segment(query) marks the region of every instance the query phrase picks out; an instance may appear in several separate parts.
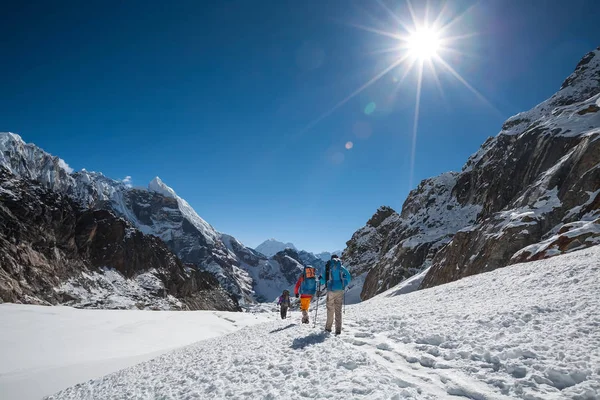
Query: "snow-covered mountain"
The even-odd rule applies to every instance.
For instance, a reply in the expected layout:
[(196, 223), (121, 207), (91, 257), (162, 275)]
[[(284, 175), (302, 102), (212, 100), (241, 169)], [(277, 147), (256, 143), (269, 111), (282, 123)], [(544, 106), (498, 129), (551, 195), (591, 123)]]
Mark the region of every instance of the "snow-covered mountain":
[(304, 265), (311, 265), (320, 268), (323, 266), (326, 261), (330, 260), (332, 254), (336, 254), (341, 257), (342, 251), (327, 252), (327, 251), (315, 254), (304, 250), (298, 250), (296, 246), (292, 243), (284, 243), (272, 238), (265, 241), (255, 248), (256, 251), (269, 257), (272, 257), (276, 254), (287, 249), (295, 250), (298, 254)]
[(100, 173), (85, 170), (73, 172), (63, 160), (48, 153), (33, 144), (27, 144), (18, 135), (10, 133), (0, 133), (0, 164), (17, 177), (37, 181), (55, 192), (68, 195), (86, 209), (106, 209), (123, 218), (141, 232), (159, 237), (183, 262), (192, 264), (201, 270), (208, 271), (215, 275), (223, 287), (242, 304), (260, 299), (272, 301), (281, 290), (289, 285), (285, 270), (275, 261), (245, 246), (231, 236), (218, 232), (197, 214), (191, 206), (158, 177), (151, 181), (147, 189), (133, 188), (125, 182), (109, 178)]
[(600, 71), (600, 48), (585, 55), (555, 95), (532, 109), (508, 119), (497, 136), (491, 137), (468, 159), (461, 172), (450, 172), (423, 181), (409, 194), (399, 214), (388, 207), (381, 207), (366, 225), (353, 235), (342, 257), (356, 274), (364, 274), (365, 280), (361, 296), (366, 299), (390, 288), (418, 272), (430, 267), (420, 287), (430, 287), (518, 262), (547, 257), (600, 243)]
[[(321, 399), (475, 399), (496, 400), (523, 399), (531, 400), (600, 399), (600, 333), (598, 329), (600, 300), (600, 245), (569, 254), (496, 270), (426, 290), (398, 296), (395, 288), (363, 303), (346, 307), (341, 335), (333, 336), (323, 331), (325, 308), (321, 302), (317, 325), (299, 323), (299, 313), (293, 311), (291, 320), (257, 324), (223, 336), (198, 342), (149, 361), (71, 387), (50, 396), (49, 400), (71, 400), (124, 398), (124, 387), (130, 397), (159, 398), (185, 397), (188, 393), (199, 399), (231, 398), (258, 399), (285, 399), (302, 397)], [(26, 362), (37, 357), (23, 357)]]
[(256, 247), (255, 250), (263, 254), (268, 257), (271, 257), (283, 250), (290, 248), (290, 249), (297, 250), (293, 243), (285, 243), (275, 240), (277, 239), (272, 238), (265, 241)]
[(69, 197), (49, 189), (36, 181), (17, 177), (0, 165), (0, 302), (17, 302), (39, 304), (63, 304), (91, 308), (162, 309), (208, 309), (237, 310), (237, 303), (220, 286), (210, 273), (197, 271), (185, 265), (156, 237), (144, 235), (122, 219), (105, 210), (84, 209)]

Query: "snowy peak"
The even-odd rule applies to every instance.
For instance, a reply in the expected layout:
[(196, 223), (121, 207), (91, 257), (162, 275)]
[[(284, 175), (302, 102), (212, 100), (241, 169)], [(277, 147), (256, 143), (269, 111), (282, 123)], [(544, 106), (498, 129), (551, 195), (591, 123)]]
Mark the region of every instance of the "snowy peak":
[(586, 54), (577, 65), (575, 71), (568, 77), (565, 80), (561, 86), (560, 91), (564, 90), (568, 88), (573, 88), (586, 90), (600, 86), (600, 46), (597, 49)]
[(148, 188), (149, 191), (158, 193), (166, 197), (177, 198), (175, 191), (164, 183), (157, 175), (153, 180), (149, 183)]
[(72, 179), (70, 175), (73, 171), (64, 161), (58, 157), (53, 156), (35, 145), (25, 143), (19, 135), (8, 132), (0, 132), (0, 166), (4, 167), (12, 173), (18, 176), (22, 176), (31, 179), (38, 180), (50, 186), (61, 185), (64, 187), (68, 185)]
[(12, 143), (18, 144), (25, 145), (25, 143), (20, 136), (20, 135), (10, 132), (0, 132), (0, 144), (4, 145), (9, 142), (14, 142)]
[(255, 248), (255, 250), (269, 257), (271, 257), (283, 250), (290, 248), (290, 249), (297, 250), (293, 243), (284, 243), (272, 238), (265, 241)]
[(577, 65), (573, 73), (565, 79), (559, 91), (549, 98), (528, 111), (520, 113), (509, 118), (502, 127), (500, 134), (511, 135), (519, 135), (527, 131), (536, 129), (546, 131), (555, 136), (570, 136), (587, 134), (586, 130), (581, 128), (592, 125), (588, 119), (594, 118), (594, 110), (598, 108), (598, 96), (600, 92), (600, 48), (586, 54)]

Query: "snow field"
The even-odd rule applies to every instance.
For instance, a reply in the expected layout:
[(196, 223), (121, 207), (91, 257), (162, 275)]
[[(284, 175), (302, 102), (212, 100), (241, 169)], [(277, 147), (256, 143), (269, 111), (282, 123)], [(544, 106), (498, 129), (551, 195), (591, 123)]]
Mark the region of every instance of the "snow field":
[(64, 390), (48, 399), (155, 399), (250, 399), (310, 398), (323, 399), (472, 399), (481, 400), (522, 398), (528, 400), (577, 399), (600, 400), (600, 245), (551, 259), (516, 265), (430, 289), (392, 297), (381, 295), (363, 303), (347, 307), (342, 335), (336, 337), (323, 333), (325, 315), (322, 298), (317, 327), (306, 325), (299, 324), (299, 313), (293, 313), (292, 319), (251, 326), (227, 335), (197, 343), (127, 369)]
[(153, 358), (161, 354), (197, 341), (225, 334), (249, 325), (263, 322), (275, 317), (272, 313), (243, 313), (208, 311), (179, 311), (87, 310), (56, 306), (51, 307), (27, 305), (0, 304), (0, 399), (37, 399), (86, 380), (93, 379)]

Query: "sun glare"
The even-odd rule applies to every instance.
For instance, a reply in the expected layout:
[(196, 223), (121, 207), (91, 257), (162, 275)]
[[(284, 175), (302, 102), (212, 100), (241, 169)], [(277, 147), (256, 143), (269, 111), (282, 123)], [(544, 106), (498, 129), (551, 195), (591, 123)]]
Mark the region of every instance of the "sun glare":
[[(481, 101), (496, 111), (495, 107), (462, 76), (452, 67), (451, 63), (461, 59), (460, 55), (469, 55), (463, 51), (462, 41), (477, 36), (476, 32), (463, 31), (470, 24), (461, 24), (465, 19), (474, 17), (471, 12), (478, 3), (464, 9), (455, 9), (446, 2), (440, 2), (440, 6), (430, 7), (429, 2), (418, 2), (417, 8), (413, 7), (412, 0), (390, 0), (390, 2), (405, 3), (405, 7), (389, 7), (384, 0), (378, 0), (377, 3), (383, 15), (389, 15), (389, 29), (385, 29), (386, 19), (379, 19), (374, 27), (355, 23), (349, 25), (379, 36), (385, 40), (373, 53), (381, 57), (382, 67), (363, 83), (307, 125), (303, 131), (308, 130), (358, 95), (389, 74), (394, 85), (386, 85), (392, 87), (391, 99), (398, 93), (400, 87), (409, 75), (414, 75), (416, 85), (415, 108), (413, 123), (409, 178), (409, 186), (412, 190), (415, 164), (422, 85), (424, 79), (432, 78), (443, 97), (444, 91), (439, 76), (443, 74), (454, 77)], [(364, 115), (369, 116), (377, 112), (376, 101), (370, 100), (364, 108)], [(352, 148), (352, 142), (347, 142), (346, 149)], [(444, 58), (452, 55), (448, 61)]]
[(440, 38), (437, 32), (428, 28), (421, 28), (412, 33), (407, 40), (407, 45), (409, 53), (414, 57), (422, 61), (428, 61), (437, 55), (437, 52), (440, 47)]

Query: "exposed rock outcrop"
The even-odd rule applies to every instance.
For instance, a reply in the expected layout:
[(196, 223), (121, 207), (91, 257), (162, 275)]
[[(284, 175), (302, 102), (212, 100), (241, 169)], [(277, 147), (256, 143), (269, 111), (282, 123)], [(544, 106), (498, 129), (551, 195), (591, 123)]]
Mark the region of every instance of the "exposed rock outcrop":
[(355, 270), (367, 273), (361, 296), (364, 300), (395, 285), (418, 271), (430, 268), (420, 287), (430, 287), (518, 262), (550, 256), (600, 243), (597, 220), (600, 216), (600, 77), (600, 48), (584, 57), (556, 94), (531, 110), (517, 115), (507, 120), (498, 136), (489, 138), (467, 162), (460, 173), (447, 173), (424, 181), (409, 194), (400, 214), (378, 211), (365, 227), (355, 233), (344, 253), (344, 260)]

